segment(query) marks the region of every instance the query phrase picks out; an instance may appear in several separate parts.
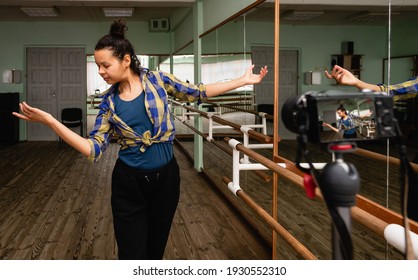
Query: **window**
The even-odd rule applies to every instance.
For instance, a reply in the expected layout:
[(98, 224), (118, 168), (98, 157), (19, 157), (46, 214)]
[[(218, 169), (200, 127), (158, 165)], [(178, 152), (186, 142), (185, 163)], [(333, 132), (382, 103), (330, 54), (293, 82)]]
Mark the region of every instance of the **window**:
[[(250, 55), (246, 54), (225, 54), (223, 55), (208, 55), (202, 56), (202, 82), (206, 84), (230, 80), (241, 76), (244, 72), (252, 63)], [(177, 55), (173, 57), (174, 61), (173, 65), (173, 74), (181, 80), (185, 81), (187, 80), (191, 83), (195, 83), (194, 78), (194, 55)], [(167, 60), (160, 64), (160, 69), (165, 72), (170, 72), (170, 63), (168, 58)], [(246, 86), (244, 90), (252, 91), (254, 86)]]

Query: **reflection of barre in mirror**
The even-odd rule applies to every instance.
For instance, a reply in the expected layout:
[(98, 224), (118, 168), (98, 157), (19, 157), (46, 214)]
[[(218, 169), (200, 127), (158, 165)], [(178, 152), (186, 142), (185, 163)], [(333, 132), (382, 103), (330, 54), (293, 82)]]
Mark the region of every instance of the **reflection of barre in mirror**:
[[(199, 111), (193, 107), (187, 106), (186, 107), (186, 103), (183, 103), (170, 99), (171, 104), (182, 107), (181, 120), (175, 113), (175, 108), (172, 106), (172, 115), (196, 133), (198, 134), (211, 143), (214, 144), (225, 151), (224, 147), (217, 144), (217, 143), (213, 138), (214, 130), (225, 130), (234, 129), (243, 132), (248, 142), (249, 137), (256, 138), (260, 139), (258, 140), (265, 143), (263, 144), (257, 144), (259, 148), (270, 148), (273, 146), (269, 142), (273, 141), (266, 133), (267, 129), (266, 126), (266, 122), (260, 125), (255, 124), (250, 126), (242, 126), (223, 119), (216, 116), (216, 113)], [(208, 119), (208, 136), (199, 131), (194, 127), (187, 124), (185, 119), (183, 116), (185, 110), (190, 111), (189, 115), (190, 114), (200, 115)], [(272, 179), (264, 173), (259, 172), (256, 168), (252, 170), (256, 173), (266, 181), (270, 181)], [(264, 133), (259, 133), (251, 128), (261, 128)], [(218, 123), (224, 125), (214, 125), (214, 121)], [(232, 156), (231, 152), (227, 153)]]
[[(214, 113), (210, 112), (211, 113), (201, 111), (189, 106), (187, 106), (183, 103), (173, 100), (169, 100), (173, 104), (180, 105), (186, 109), (199, 114), (199, 115), (216, 122), (225, 125), (223, 126), (214, 126), (212, 122), (212, 129), (209, 136), (212, 137), (213, 133), (213, 129), (230, 129), (232, 128), (237, 130), (241, 130), (241, 125), (237, 124), (221, 118), (215, 115)], [(247, 131), (249, 135), (258, 139), (266, 143), (268, 143), (272, 141), (271, 137), (265, 134), (260, 133), (252, 129), (251, 129)], [(254, 125), (251, 127), (262, 127), (259, 125)]]
[[(221, 178), (228, 186), (229, 191), (240, 198), (278, 234), (285, 239), (296, 252), (305, 259), (317, 258), (297, 240), (290, 236), (292, 236), (278, 221), (274, 219), (244, 191), (245, 187), (241, 186), (239, 178), (240, 176), (240, 171), (249, 170), (257, 171), (264, 170), (270, 170), (278, 174), (286, 180), (302, 188), (306, 188), (304, 183), (305, 177), (303, 173), (291, 161), (281, 158), (279, 163), (271, 160), (254, 151), (258, 144), (253, 144), (249, 147), (234, 139), (224, 138), (232, 149), (232, 152), (213, 138), (190, 125), (185, 121), (181, 122), (210, 143), (218, 147), (233, 158), (232, 177), (232, 181), (225, 176)], [(401, 252), (405, 252), (401, 245), (404, 237), (398, 234), (390, 234), (391, 225), (395, 221), (400, 228), (405, 229), (401, 226), (402, 222), (402, 217), (396, 213), (373, 202), (358, 194), (356, 196), (357, 204), (351, 208), (352, 218), (357, 222), (368, 228), (383, 239), (387, 239), (387, 241)], [(261, 134), (251, 129), (251, 125), (239, 125), (209, 113), (201, 111), (192, 107), (187, 107), (187, 109), (195, 113), (208, 119), (208, 121), (214, 121), (234, 129), (243, 133), (243, 140), (247, 136), (261, 142), (260, 145), (270, 144), (271, 139), (266, 135)], [(317, 197), (323, 199), (323, 195), (319, 188), (315, 188), (311, 190), (306, 189), (308, 196), (312, 198)], [(418, 224), (413, 221), (409, 221), (411, 230), (408, 231), (414, 239), (414, 232), (418, 232)], [(246, 162), (240, 154), (245, 155), (258, 163), (254, 163)], [(324, 167), (324, 163), (314, 164), (316, 169), (321, 169)], [(177, 105), (184, 106), (183, 104), (176, 101), (171, 101)], [(374, 154), (362, 154), (366, 157), (372, 157)], [(414, 248), (418, 246), (414, 240)], [(300, 164), (306, 168), (307, 164)], [(180, 121), (182, 120), (173, 114)], [(213, 135), (213, 131), (208, 133)]]
[[(208, 135), (203, 137), (209, 142), (213, 142), (214, 130), (227, 130), (232, 128), (238, 131), (242, 132), (243, 141), (243, 145), (248, 148), (255, 149), (272, 149), (273, 146), (271, 137), (267, 135), (267, 124), (266, 119), (270, 116), (263, 112), (259, 113), (255, 111), (229, 107), (237, 111), (250, 113), (258, 115), (262, 118), (262, 124), (253, 124), (239, 125), (218, 117), (216, 113), (200, 111), (181, 102), (173, 100), (170, 100), (171, 103), (181, 107), (183, 109), (181, 113), (182, 117), (180, 121), (187, 125), (183, 116), (183, 112), (186, 110), (193, 112), (189, 114), (199, 115), (203, 116), (208, 119)], [(251, 164), (247, 155), (244, 154), (243, 158), (238, 159), (240, 164), (239, 169), (244, 170), (266, 170), (267, 168), (258, 166), (257, 164)], [(254, 138), (265, 143), (250, 143), (250, 138)], [(321, 169), (326, 163), (314, 163), (315, 167)], [(261, 128), (261, 133), (254, 130), (254, 128)], [(214, 122), (217, 122), (224, 125), (215, 125)], [(285, 167), (285, 163), (277, 163), (284, 167)], [(172, 108), (173, 114), (177, 119), (177, 117), (174, 112), (174, 108)], [(189, 127), (193, 130), (196, 132), (195, 127)], [(307, 167), (307, 163), (300, 164)]]

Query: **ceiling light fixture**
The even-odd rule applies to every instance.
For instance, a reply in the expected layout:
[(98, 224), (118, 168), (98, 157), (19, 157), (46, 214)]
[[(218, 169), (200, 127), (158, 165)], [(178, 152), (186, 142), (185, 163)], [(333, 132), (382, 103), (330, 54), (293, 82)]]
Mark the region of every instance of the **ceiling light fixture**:
[(54, 7), (21, 7), (21, 10), (28, 15), (34, 17), (54, 17), (58, 16), (58, 12), (56, 8)]
[[(363, 12), (357, 13), (350, 16), (348, 18), (349, 21), (362, 22), (373, 22), (378, 21), (385, 20), (389, 17), (389, 13), (387, 12), (373, 12), (365, 11)], [(400, 14), (392, 11), (391, 16), (398, 15)]]
[(302, 21), (309, 20), (316, 18), (323, 15), (325, 13), (322, 11), (300, 11), (288, 10), (290, 11), (283, 12), (280, 16), (281, 19), (288, 20)]
[(103, 8), (104, 14), (107, 17), (131, 17), (133, 14), (134, 8)]

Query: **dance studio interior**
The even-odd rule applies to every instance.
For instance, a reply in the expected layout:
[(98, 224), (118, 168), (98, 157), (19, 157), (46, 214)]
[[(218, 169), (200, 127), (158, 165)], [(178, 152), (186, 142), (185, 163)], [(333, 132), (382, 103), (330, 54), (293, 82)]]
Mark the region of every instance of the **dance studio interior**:
[[(111, 22), (122, 18), (126, 20), (126, 36), (132, 44), (143, 68), (172, 74), (182, 81), (197, 85), (230, 81), (242, 75), (253, 64), (255, 74), (266, 65), (269, 72), (260, 83), (240, 87), (215, 97), (192, 101), (169, 96), (168, 105), (175, 126), (174, 153), (180, 169), (180, 196), (165, 249), (163, 260), (405, 260), (418, 258), (418, 173), (418, 21), (417, 0), (354, 0), (350, 1), (310, 0), (127, 0), (119, 1), (71, 0), (0, 0), (0, 191), (0, 260), (118, 260), (118, 247), (114, 233), (111, 203), (111, 176), (121, 145), (112, 139), (98, 162), (93, 163), (45, 125), (20, 119), (11, 113), (20, 111), (19, 103), (23, 102), (45, 111), (80, 136), (88, 138), (93, 129), (102, 99), (111, 86), (100, 76), (94, 55), (97, 40), (108, 32)], [(328, 76), (337, 64), (357, 79), (373, 85), (380, 85), (381, 91), (361, 89)], [(356, 137), (347, 139), (337, 110), (342, 104), (352, 118)], [(407, 82), (410, 89), (415, 78), (415, 91), (390, 93), (390, 86)]]

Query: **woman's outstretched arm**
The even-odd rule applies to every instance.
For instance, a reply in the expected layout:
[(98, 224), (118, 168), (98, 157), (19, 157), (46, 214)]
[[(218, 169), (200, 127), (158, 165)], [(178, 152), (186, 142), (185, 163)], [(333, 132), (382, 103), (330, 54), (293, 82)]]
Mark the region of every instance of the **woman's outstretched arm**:
[(254, 65), (251, 65), (246, 71), (244, 75), (236, 79), (231, 80), (231, 81), (215, 83), (206, 85), (206, 95), (209, 97), (213, 97), (246, 85), (250, 85), (260, 83), (267, 73), (268, 73), (267, 66), (261, 67), (259, 74), (253, 74)]
[(13, 112), (13, 115), (24, 120), (32, 122), (38, 122), (48, 126), (60, 137), (67, 143), (87, 157), (90, 156), (91, 149), (90, 145), (87, 140), (68, 128), (56, 119), (50, 114), (37, 108), (29, 106), (25, 101), (19, 104), (21, 113)]

